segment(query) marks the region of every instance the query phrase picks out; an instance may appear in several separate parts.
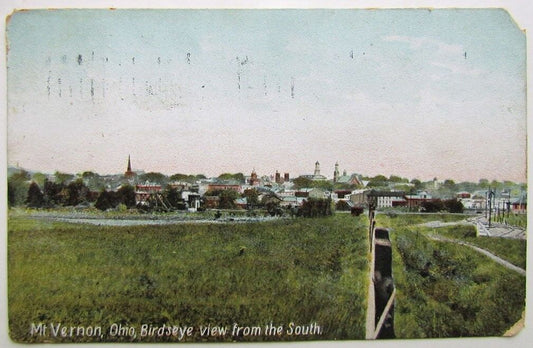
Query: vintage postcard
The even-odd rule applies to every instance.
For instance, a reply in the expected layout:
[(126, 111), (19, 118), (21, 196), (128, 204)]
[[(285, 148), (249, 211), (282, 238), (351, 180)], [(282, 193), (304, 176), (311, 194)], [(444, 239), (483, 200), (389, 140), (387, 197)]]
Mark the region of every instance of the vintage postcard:
[(506, 9), (300, 9), (17, 9), (6, 19), (7, 115), (7, 310), (9, 338), (14, 343), (163, 343), (340, 341), (423, 338), (496, 337), (517, 335), (524, 326), (526, 307), (527, 171), (526, 34)]

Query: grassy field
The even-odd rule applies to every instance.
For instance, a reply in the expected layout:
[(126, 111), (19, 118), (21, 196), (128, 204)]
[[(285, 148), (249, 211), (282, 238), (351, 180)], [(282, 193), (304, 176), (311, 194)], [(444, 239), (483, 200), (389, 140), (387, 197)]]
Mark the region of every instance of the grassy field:
[[(436, 229), (418, 226), (422, 222), (444, 220), (434, 215), (422, 216), (413, 216), (413, 221), (407, 216), (390, 217), (385, 215), (378, 215), (378, 226), (387, 226), (391, 228), (391, 236), (393, 243), (393, 272), (397, 294), (395, 310), (395, 331), (398, 338), (405, 338), (483, 336), (500, 336), (520, 318), (525, 304), (525, 277), (509, 270), (467, 247), (456, 244), (431, 240), (426, 235), (443, 230), (444, 235), (458, 237), (464, 234), (469, 235), (468, 226), (455, 226)], [(500, 245), (501, 240), (497, 239), (489, 242), (494, 245)], [(506, 248), (502, 243), (498, 248)], [(458, 215), (457, 220), (462, 220)]]
[[(368, 280), (368, 218), (339, 214), (333, 217), (316, 219), (291, 219), (245, 224), (184, 224), (153, 226), (113, 227), (73, 224), (28, 216), (28, 212), (17, 211), (9, 216), (8, 243), (8, 287), (10, 336), (17, 342), (105, 342), (248, 341), (364, 339)], [(477, 336), (500, 336), (519, 319), (524, 307), (526, 278), (506, 269), (465, 246), (431, 240), (427, 235), (435, 233), (476, 244), (520, 266), (525, 263), (525, 242), (471, 237), (473, 231), (468, 226), (424, 227), (419, 224), (430, 221), (461, 221), (465, 216), (445, 214), (377, 214), (377, 225), (390, 228), (393, 245), (393, 272), (397, 294), (395, 309), (395, 331), (398, 338)], [(102, 335), (77, 335), (77, 328), (102, 327)], [(227, 332), (208, 335), (200, 330), (208, 326), (226, 328)], [(177, 327), (176, 335), (156, 334), (162, 326)], [(74, 329), (74, 336), (60, 334), (57, 323)], [(157, 327), (153, 335), (142, 335), (142, 324)], [(267, 334), (264, 327), (271, 323), (280, 332)], [(48, 325), (48, 332), (39, 332), (39, 322)], [(184, 334), (187, 327), (193, 328), (190, 334)]]
[(527, 251), (526, 240), (506, 238), (479, 236), (481, 237), (475, 237), (475, 226), (459, 226), (450, 226), (438, 228), (434, 232), (452, 239), (464, 241), (489, 251), (494, 254), (519, 267), (525, 269), (527, 261)]
[[(8, 289), (10, 337), (17, 342), (67, 342), (134, 341), (138, 342), (191, 341), (346, 339), (364, 339), (368, 264), (367, 218), (342, 214), (324, 219), (299, 219), (247, 224), (188, 224), (159, 226), (111, 227), (71, 224), (29, 218), (16, 213), (8, 222)], [(163, 326), (194, 327), (190, 335), (140, 336), (143, 323), (158, 328)], [(201, 335), (199, 328), (209, 326), (227, 327), (230, 332), (213, 336)], [(265, 335), (265, 325), (284, 326), (279, 334)], [(260, 327), (262, 334), (245, 329), (234, 335), (232, 331), (234, 323), (243, 328)], [(87, 327), (101, 327), (102, 335), (89, 336)], [(74, 327), (74, 336), (70, 330), (63, 336), (57, 328), (58, 323), (66, 327)], [(318, 331), (305, 333), (314, 323), (320, 327)], [(39, 332), (39, 323), (49, 328)], [(119, 336), (114, 330), (118, 327), (123, 328)]]
[(527, 227), (527, 214), (509, 214), (509, 217), (506, 213), (502, 213), (499, 218), (496, 214), (492, 215), (492, 219), (490, 219), (494, 222), (500, 223), (504, 223), (510, 225), (524, 228)]

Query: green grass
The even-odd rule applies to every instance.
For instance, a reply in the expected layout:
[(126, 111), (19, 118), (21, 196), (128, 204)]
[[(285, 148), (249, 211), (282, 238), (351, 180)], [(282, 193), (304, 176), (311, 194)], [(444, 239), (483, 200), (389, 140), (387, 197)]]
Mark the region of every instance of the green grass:
[(441, 227), (433, 231), (439, 234), (454, 239), (464, 241), (484, 249), (515, 265), (524, 269), (526, 268), (527, 260), (527, 248), (526, 241), (527, 240), (495, 237), (484, 237), (486, 236), (475, 237), (475, 226), (456, 225), (458, 226), (451, 226)]
[[(10, 336), (17, 342), (60, 342), (131, 341), (129, 337), (112, 337), (106, 334), (112, 322), (139, 329), (141, 324), (162, 325), (188, 325), (197, 328), (201, 325), (244, 326), (285, 325), (291, 322), (304, 325), (315, 322), (323, 328), (323, 334), (315, 336), (297, 336), (217, 337), (208, 340), (358, 339), (364, 339), (368, 264), (367, 220), (364, 216), (357, 218), (345, 214), (323, 219), (299, 219), (247, 224), (190, 224), (155, 226), (107, 227), (50, 222), (24, 217), (22, 213), (9, 217), (8, 240), (8, 304)], [(104, 337), (57, 337), (30, 335), (30, 324), (47, 323), (61, 323), (68, 326), (102, 326)], [(177, 341), (174, 337), (138, 338), (133, 341)], [(186, 341), (204, 341), (195, 330), (195, 335)]]
[[(172, 337), (141, 338), (113, 337), (105, 334), (112, 323), (139, 328), (140, 324), (193, 326), (197, 329), (200, 325), (247, 326), (283, 325), (285, 330), (290, 322), (304, 325), (315, 322), (323, 328), (323, 335), (310, 336), (200, 337), (197, 331), (184, 341), (355, 339), (364, 339), (368, 280), (368, 263), (367, 218), (342, 214), (322, 219), (295, 219), (246, 224), (182, 224), (155, 226), (107, 227), (56, 222), (28, 217), (27, 213), (19, 211), (9, 216), (8, 243), (8, 307), (10, 335), (16, 342), (69, 342), (122, 341), (151, 342), (178, 341)], [(470, 242), (468, 227), (449, 226), (436, 229), (418, 226), (427, 221), (457, 221), (465, 219), (462, 215), (432, 214), (377, 214), (377, 226), (390, 228), (393, 245), (393, 271), (397, 295), (395, 307), (395, 331), (398, 338), (477, 336), (499, 336), (519, 319), (524, 307), (526, 278), (506, 269), (465, 246), (430, 240), (426, 234), (436, 233)], [(30, 335), (30, 324), (41, 322), (76, 326), (101, 325), (105, 333), (102, 338), (78, 337), (70, 338)], [(506, 245), (507, 240), (489, 239), (485, 248), (511, 261), (511, 255), (519, 255), (526, 244)], [(518, 263), (525, 262), (525, 256), (518, 256)]]
[(490, 219), (494, 222), (500, 223), (504, 223), (509, 225), (514, 226), (525, 228), (527, 227), (527, 214), (517, 214), (511, 213), (508, 217), (506, 213), (502, 213), (499, 218), (498, 218), (497, 214), (492, 215), (492, 219)]
[(464, 220), (469, 215), (459, 214), (453, 214), (431, 213), (423, 214), (425, 213), (409, 214), (398, 214), (394, 212), (389, 212), (385, 213), (378, 213), (376, 216), (377, 221), (383, 226), (396, 227), (404, 226), (421, 224), (432, 221), (452, 222)]
[[(393, 244), (393, 274), (397, 291), (395, 310), (395, 332), (398, 338), (464, 337), (469, 336), (500, 336), (520, 318), (525, 306), (525, 277), (507, 269), (468, 247), (450, 243), (431, 240), (427, 237), (428, 233), (442, 230), (443, 228), (434, 229), (415, 225), (422, 223), (420, 216), (405, 215), (392, 218), (378, 214), (378, 226), (386, 226), (391, 228), (391, 237)], [(434, 217), (425, 217), (426, 221), (441, 220)], [(448, 233), (465, 233), (457, 229)], [(451, 226), (444, 230), (454, 230)], [(495, 245), (502, 241), (494, 240)]]

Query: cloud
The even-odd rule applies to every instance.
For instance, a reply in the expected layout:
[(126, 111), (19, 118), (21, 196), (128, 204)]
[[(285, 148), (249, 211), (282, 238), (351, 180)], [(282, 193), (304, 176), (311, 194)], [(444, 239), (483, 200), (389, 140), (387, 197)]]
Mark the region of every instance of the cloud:
[(411, 50), (429, 49), (433, 50), (436, 49), (436, 54), (441, 55), (454, 55), (463, 54), (465, 51), (463, 46), (455, 44), (450, 44), (437, 40), (431, 38), (423, 37), (416, 37), (395, 35), (391, 35), (381, 38), (386, 42), (400, 42), (409, 44)]
[(474, 69), (470, 68), (466, 65), (463, 65), (451, 63), (436, 62), (432, 62), (431, 65), (440, 68), (447, 70), (448, 73), (464, 75), (475, 77), (475, 76), (479, 76), (484, 72), (480, 69)]

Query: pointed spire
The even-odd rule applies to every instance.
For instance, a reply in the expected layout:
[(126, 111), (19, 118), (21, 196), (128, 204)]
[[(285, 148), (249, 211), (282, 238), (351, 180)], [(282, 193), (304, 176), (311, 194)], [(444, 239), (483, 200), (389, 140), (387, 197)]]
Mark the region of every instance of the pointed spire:
[(131, 168), (131, 164), (130, 155), (128, 155), (128, 160), (127, 169), (124, 175), (125, 175), (126, 178), (133, 178), (135, 174), (134, 173)]

